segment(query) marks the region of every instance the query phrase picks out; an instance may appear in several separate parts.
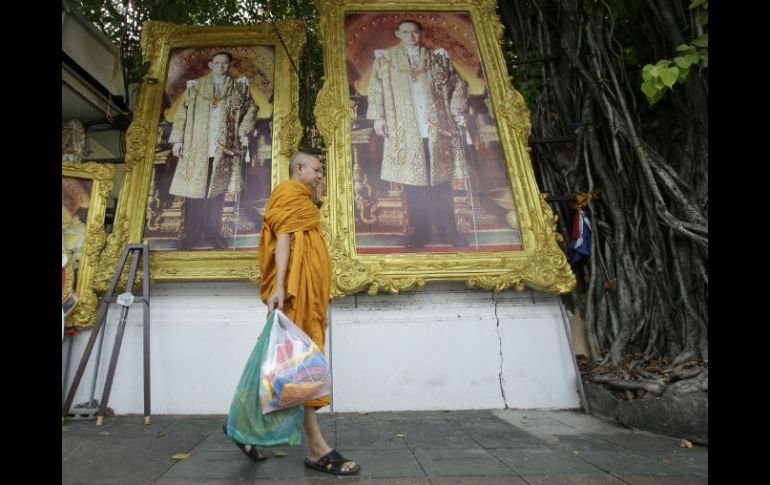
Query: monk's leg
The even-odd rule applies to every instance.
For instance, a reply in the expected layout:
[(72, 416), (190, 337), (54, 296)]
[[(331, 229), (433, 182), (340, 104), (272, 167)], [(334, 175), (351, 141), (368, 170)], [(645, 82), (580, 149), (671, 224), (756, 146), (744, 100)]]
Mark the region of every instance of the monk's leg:
[[(308, 459), (314, 463), (332, 450), (322, 435), (317, 421), (316, 410), (311, 407), (305, 407), (304, 428), (308, 438), (309, 446)], [(355, 466), (355, 462), (349, 461), (342, 465), (341, 470), (345, 472), (352, 470)]]

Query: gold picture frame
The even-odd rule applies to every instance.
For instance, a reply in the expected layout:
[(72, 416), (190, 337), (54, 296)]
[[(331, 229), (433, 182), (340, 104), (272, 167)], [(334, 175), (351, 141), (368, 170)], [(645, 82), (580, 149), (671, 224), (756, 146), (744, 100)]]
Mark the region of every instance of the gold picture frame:
[(115, 164), (89, 162), (80, 164), (62, 163), (62, 246), (66, 250), (69, 261), (66, 270), (69, 278), (74, 277), (74, 289), (78, 299), (77, 303), (65, 320), (65, 326), (70, 327), (87, 328), (92, 327), (95, 321), (98, 298), (95, 291), (94, 279), (100, 253), (105, 246), (107, 237), (104, 227), (106, 208), (112, 189), (116, 172)]
[[(319, 37), (324, 49), (325, 81), (315, 105), (316, 122), (327, 145), (328, 197), (323, 208), (333, 265), (333, 295), (385, 291), (395, 293), (436, 280), (462, 280), (470, 286), (499, 290), (509, 287), (563, 293), (572, 290), (576, 280), (557, 241), (556, 218), (536, 185), (527, 145), (531, 127), (528, 109), (521, 94), (511, 85), (500, 46), (503, 31), (494, 0), (437, 2), (426, 0), (371, 2), (360, 0), (316, 0), (319, 13)], [(443, 182), (450, 194), (449, 205), (455, 225), (435, 222), (447, 220), (437, 208), (434, 215), (422, 216), (415, 210), (414, 220), (433, 222), (415, 239), (420, 224), (411, 223), (410, 207), (433, 204), (441, 197), (434, 167), (415, 169), (434, 176), (435, 187), (427, 181), (427, 199), (409, 198), (408, 190), (420, 191), (419, 182), (412, 189), (385, 170), (384, 135), (378, 135), (374, 120), (384, 117), (390, 127), (391, 153), (420, 145), (396, 145), (410, 136), (408, 130), (419, 132), (424, 129), (416, 121), (409, 123), (409, 115), (387, 121), (387, 110), (397, 114), (400, 101), (411, 100), (409, 106), (432, 106), (446, 114), (457, 105), (462, 121), (454, 117), (453, 132), (427, 129), (423, 146), (426, 161), (450, 152), (428, 147), (442, 136), (466, 140), (458, 156), (454, 151), (452, 181)], [(410, 27), (432, 54), (412, 49), (412, 59), (397, 51), (403, 26)], [(447, 101), (425, 101), (431, 96), (408, 91), (409, 82), (393, 81), (403, 75), (422, 85), (422, 93), (454, 83), (443, 92)], [(403, 159), (392, 158), (389, 167), (405, 163)], [(438, 116), (423, 116), (435, 127)], [(400, 134), (395, 130), (399, 123), (407, 128)], [(381, 92), (391, 88), (391, 97)], [(478, 120), (472, 133), (472, 120)]]
[[(144, 60), (150, 65), (141, 86), (132, 122), (126, 136), (125, 174), (122, 182), (113, 229), (100, 262), (97, 279), (99, 289), (105, 290), (113, 275), (119, 257), (126, 244), (147, 241), (150, 248), (150, 275), (152, 280), (259, 280), (256, 251), (261, 224), (258, 203), (264, 203), (272, 188), (288, 177), (288, 161), (298, 145), (302, 135), (298, 112), (298, 78), (292, 65), (297, 63), (306, 41), (305, 22), (298, 20), (283, 20), (259, 25), (198, 27), (150, 21), (144, 24), (141, 39)], [(219, 227), (226, 246), (217, 246), (211, 242), (203, 242), (201, 247), (179, 244), (191, 231), (189, 223), (179, 221), (188, 217), (187, 198), (171, 194), (169, 182), (177, 172), (169, 163), (173, 150), (164, 126), (188, 99), (188, 89), (200, 82), (200, 92), (204, 91), (204, 76), (213, 72), (212, 62), (225, 60), (228, 55), (232, 82), (225, 92), (239, 88), (238, 97), (222, 101), (221, 124), (227, 128), (231, 111), (249, 103), (255, 107), (254, 124), (247, 135), (259, 140), (241, 147), (241, 189), (221, 194)], [(251, 169), (265, 168), (259, 178), (260, 202), (247, 201), (246, 183), (251, 177)], [(209, 180), (220, 172), (209, 163)], [(216, 93), (208, 101), (217, 107)], [(167, 215), (165, 222), (158, 217), (159, 213)], [(193, 126), (192, 121), (186, 121), (186, 127)], [(175, 158), (178, 168), (181, 158)]]

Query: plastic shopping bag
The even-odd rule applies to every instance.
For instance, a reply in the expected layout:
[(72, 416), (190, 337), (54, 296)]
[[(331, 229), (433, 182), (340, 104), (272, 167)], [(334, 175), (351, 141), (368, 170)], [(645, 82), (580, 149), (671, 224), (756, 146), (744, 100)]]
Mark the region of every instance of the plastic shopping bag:
[(310, 400), (329, 394), (331, 389), (330, 369), (327, 360), (317, 345), (280, 310), (274, 310), (275, 320), (271, 330), (267, 353), (261, 371), (260, 399), (263, 413), (272, 413), (279, 410), (298, 405)]
[(304, 418), (304, 406), (289, 407), (269, 414), (264, 414), (259, 397), (259, 390), (262, 366), (268, 353), (268, 345), (272, 329), (276, 327), (276, 313), (272, 311), (246, 364), (232, 401), (227, 421), (227, 435), (233, 441), (241, 444), (265, 447), (272, 446), (301, 445), (301, 429)]

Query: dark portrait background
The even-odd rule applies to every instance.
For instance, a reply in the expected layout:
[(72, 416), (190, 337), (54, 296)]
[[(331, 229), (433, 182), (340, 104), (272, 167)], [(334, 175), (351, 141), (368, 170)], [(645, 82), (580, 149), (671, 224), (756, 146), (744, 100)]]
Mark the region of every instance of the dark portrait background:
[(400, 13), (347, 13), (345, 19), (345, 43), (350, 102), (356, 245), (358, 254), (457, 251), (448, 245), (429, 244), (421, 248), (407, 248), (406, 241), (410, 230), (402, 184), (384, 181), (380, 177), (383, 149), (383, 138), (375, 134), (370, 120), (366, 120), (368, 83), (376, 49), (386, 49), (398, 44), (399, 40), (394, 34), (400, 20), (416, 19), (423, 27), (422, 43), (429, 48), (443, 48), (447, 51), (459, 74), (468, 83), (469, 109), (466, 113), (467, 133), (473, 144), (464, 143), (467, 166), (452, 183), (455, 217), (458, 229), (467, 237), (469, 244), (462, 252), (501, 251), (521, 250), (521, 241), (510, 183), (500, 145), (483, 68), (469, 14), (462, 13), (419, 12)]

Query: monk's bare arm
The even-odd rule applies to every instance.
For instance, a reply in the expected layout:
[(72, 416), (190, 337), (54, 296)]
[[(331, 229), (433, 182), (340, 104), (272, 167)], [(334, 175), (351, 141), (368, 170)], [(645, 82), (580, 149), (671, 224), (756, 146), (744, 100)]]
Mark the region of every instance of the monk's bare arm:
[(276, 280), (275, 289), (267, 301), (268, 311), (272, 311), (276, 306), (279, 310), (283, 310), (285, 295), (285, 286), (286, 276), (290, 254), (290, 240), (291, 234), (278, 234), (276, 244), (275, 256), (276, 270)]

